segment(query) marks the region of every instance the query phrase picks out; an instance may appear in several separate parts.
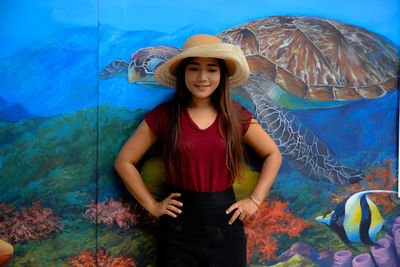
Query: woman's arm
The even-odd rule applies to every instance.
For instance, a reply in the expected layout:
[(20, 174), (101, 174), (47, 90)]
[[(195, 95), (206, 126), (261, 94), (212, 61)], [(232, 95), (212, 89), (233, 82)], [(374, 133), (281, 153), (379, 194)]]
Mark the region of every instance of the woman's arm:
[(244, 137), (244, 142), (253, 148), (260, 157), (264, 159), (261, 170), (259, 178), (255, 187), (251, 195), (253, 199), (257, 201), (259, 205), (264, 199), (275, 179), (281, 165), (282, 157), (280, 152), (277, 146), (270, 136), (269, 136), (257, 121), (254, 118), (249, 128)]
[(172, 212), (180, 213), (181, 211), (175, 206), (182, 206), (182, 203), (175, 200), (172, 198), (180, 196), (178, 193), (173, 193), (161, 202), (156, 201), (146, 187), (140, 174), (135, 166), (147, 151), (158, 139), (144, 120), (138, 127), (134, 134), (129, 138), (120, 151), (114, 163), (114, 167), (122, 179), (128, 190), (143, 207), (154, 216), (158, 217), (164, 214), (174, 217), (177, 216)]
[(244, 221), (253, 215), (271, 187), (280, 167), (282, 160), (281, 154), (277, 146), (270, 136), (265, 131), (257, 121), (253, 117), (249, 128), (243, 138), (244, 142), (254, 149), (260, 157), (264, 159), (258, 180), (250, 196), (252, 198), (247, 198), (237, 202), (230, 207), (227, 211), (229, 214), (232, 210), (237, 209), (230, 221), (231, 224), (238, 216), (240, 220)]

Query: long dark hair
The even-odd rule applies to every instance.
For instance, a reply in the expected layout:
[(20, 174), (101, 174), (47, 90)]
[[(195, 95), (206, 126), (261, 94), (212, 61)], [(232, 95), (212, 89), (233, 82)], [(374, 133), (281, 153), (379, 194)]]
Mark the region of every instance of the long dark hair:
[[(211, 95), (211, 102), (219, 114), (218, 126), (221, 137), (226, 140), (226, 161), (230, 177), (234, 180), (240, 179), (244, 176), (241, 170), (244, 165), (244, 155), (242, 141), (241, 142), (242, 131), (238, 107), (233, 106), (228, 85), (228, 78), (226, 65), (223, 60), (217, 58), (220, 69), (220, 82), (217, 88)], [(170, 111), (170, 122), (168, 135), (165, 140), (164, 155), (166, 159), (166, 164), (165, 168), (168, 176), (174, 181), (179, 174), (178, 171), (180, 169), (182, 160), (181, 154), (178, 148), (178, 140), (180, 133), (180, 117), (183, 111), (187, 108), (192, 96), (185, 83), (185, 71), (186, 65), (190, 62), (192, 58), (185, 58), (179, 65), (176, 74), (176, 92), (174, 96), (171, 100)]]

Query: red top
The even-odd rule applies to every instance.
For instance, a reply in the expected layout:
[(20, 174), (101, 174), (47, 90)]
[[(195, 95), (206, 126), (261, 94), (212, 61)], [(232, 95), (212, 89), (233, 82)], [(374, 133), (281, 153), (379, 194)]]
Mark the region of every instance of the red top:
[[(200, 129), (191, 118), (186, 108), (180, 117), (181, 129), (181, 138), (178, 139), (178, 149), (182, 152), (182, 156), (181, 165), (178, 171), (181, 179), (176, 179), (175, 186), (183, 189), (200, 192), (216, 192), (225, 190), (232, 186), (233, 181), (230, 177), (226, 163), (226, 141), (220, 136), (218, 125), (218, 115), (214, 122), (207, 129)], [(144, 116), (145, 120), (151, 129), (159, 138), (163, 142), (168, 133), (169, 108), (170, 102), (161, 104)], [(241, 108), (241, 114), (245, 120), (242, 125), (242, 134), (244, 135), (249, 127), (252, 116), (253, 115), (238, 103), (233, 101), (234, 105), (239, 105)], [(170, 179), (166, 176), (167, 182), (172, 183)]]

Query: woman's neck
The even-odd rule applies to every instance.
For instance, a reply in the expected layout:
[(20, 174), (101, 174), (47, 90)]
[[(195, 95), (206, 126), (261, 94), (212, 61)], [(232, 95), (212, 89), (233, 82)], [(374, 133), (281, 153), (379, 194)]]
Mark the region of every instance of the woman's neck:
[(192, 98), (190, 104), (187, 106), (190, 108), (203, 109), (213, 107), (212, 103), (211, 102), (210, 98), (199, 99), (197, 98)]

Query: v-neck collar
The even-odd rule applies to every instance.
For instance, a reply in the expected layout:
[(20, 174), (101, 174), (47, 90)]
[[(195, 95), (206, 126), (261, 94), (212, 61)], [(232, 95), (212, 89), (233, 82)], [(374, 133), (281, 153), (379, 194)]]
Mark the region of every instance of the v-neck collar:
[(212, 128), (215, 123), (217, 122), (219, 115), (219, 113), (217, 113), (217, 115), (214, 120), (213, 123), (212, 123), (206, 128), (202, 129), (195, 123), (191, 117), (187, 108), (184, 109), (185, 114), (188, 119), (193, 125), (197, 130), (202, 131), (206, 131)]

